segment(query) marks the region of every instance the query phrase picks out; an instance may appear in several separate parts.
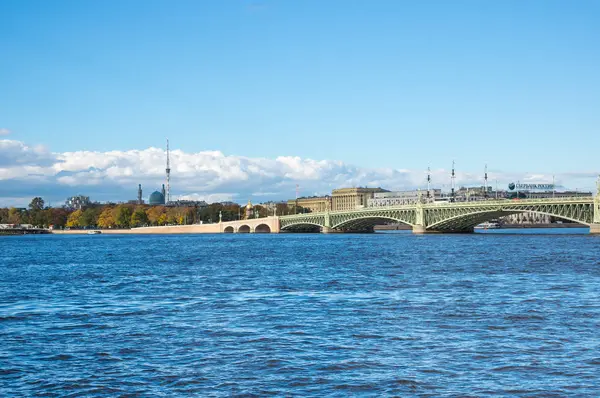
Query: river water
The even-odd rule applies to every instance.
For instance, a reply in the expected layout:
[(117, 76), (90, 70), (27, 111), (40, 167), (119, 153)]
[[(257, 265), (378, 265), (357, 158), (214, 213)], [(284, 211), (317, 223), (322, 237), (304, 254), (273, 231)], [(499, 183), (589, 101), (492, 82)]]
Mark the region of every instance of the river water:
[(520, 396), (525, 397), (600, 396), (600, 237), (587, 235), (416, 235), (401, 234), (120, 236), (112, 235), (0, 237), (0, 396), (306, 396)]

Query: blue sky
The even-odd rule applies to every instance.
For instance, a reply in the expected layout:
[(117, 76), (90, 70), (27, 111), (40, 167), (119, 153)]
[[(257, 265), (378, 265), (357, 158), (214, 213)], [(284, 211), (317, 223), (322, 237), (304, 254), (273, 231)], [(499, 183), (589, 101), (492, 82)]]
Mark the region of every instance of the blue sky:
[(82, 151), (130, 151), (162, 146), (167, 135), (175, 148), (186, 152), (219, 151), (228, 156), (273, 159), (282, 156), (341, 162), (361, 168), (383, 168), (416, 170), (449, 168), (454, 158), (459, 169), (480, 175), (485, 163), (497, 173), (592, 174), (599, 172), (600, 110), (600, 1), (196, 1), (31, 1), (3, 0), (0, 4), (0, 127), (11, 133), (1, 137), (58, 154)]

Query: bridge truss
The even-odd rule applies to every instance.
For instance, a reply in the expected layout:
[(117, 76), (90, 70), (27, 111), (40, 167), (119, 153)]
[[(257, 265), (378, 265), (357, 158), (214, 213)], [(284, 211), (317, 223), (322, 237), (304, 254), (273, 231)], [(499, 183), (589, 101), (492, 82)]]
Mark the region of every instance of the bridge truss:
[(504, 216), (524, 212), (532, 212), (541, 213), (586, 225), (597, 225), (600, 221), (600, 199), (591, 197), (578, 197), (574, 198), (474, 201), (474, 202), (416, 204), (390, 207), (364, 208), (353, 210), (302, 214), (280, 217), (280, 230), (292, 230), (307, 226), (319, 227), (325, 230), (350, 231), (363, 231), (372, 230), (373, 226), (387, 222), (397, 222), (410, 225), (422, 232), (466, 232), (471, 231), (475, 225)]

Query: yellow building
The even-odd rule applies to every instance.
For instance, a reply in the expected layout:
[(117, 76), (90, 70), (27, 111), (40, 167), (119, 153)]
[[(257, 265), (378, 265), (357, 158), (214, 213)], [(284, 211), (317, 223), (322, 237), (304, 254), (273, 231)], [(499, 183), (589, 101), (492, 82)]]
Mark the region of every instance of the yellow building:
[(346, 188), (336, 189), (332, 191), (332, 204), (331, 209), (332, 211), (345, 210), (351, 210), (359, 208), (366, 207), (369, 199), (373, 198), (374, 193), (383, 192), (389, 192), (381, 188), (364, 188)]
[(310, 212), (323, 212), (331, 209), (331, 202), (332, 198), (329, 196), (325, 196), (323, 197), (308, 197), (289, 200), (287, 201), (288, 207), (292, 207), (296, 205), (296, 201), (298, 206), (310, 210)]

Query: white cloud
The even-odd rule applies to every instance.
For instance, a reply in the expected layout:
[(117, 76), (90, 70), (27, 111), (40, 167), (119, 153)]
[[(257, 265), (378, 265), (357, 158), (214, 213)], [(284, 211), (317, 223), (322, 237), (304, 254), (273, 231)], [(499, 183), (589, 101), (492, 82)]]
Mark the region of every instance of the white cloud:
[(9, 129), (5, 128), (0, 128), (0, 136), (5, 136), (10, 134), (12, 132)]
[[(274, 159), (229, 156), (217, 151), (190, 153), (175, 149), (171, 154), (172, 178), (171, 183), (173, 199), (195, 199), (209, 202), (230, 200), (244, 202), (250, 197), (253, 201), (270, 200), (285, 200), (295, 196), (296, 184), (300, 185), (300, 195), (328, 194), (333, 189), (341, 187), (363, 186), (382, 187), (393, 190), (426, 188), (426, 172), (422, 170), (383, 168), (372, 169), (353, 166), (340, 161), (307, 159), (290, 156), (281, 156)], [(60, 204), (67, 196), (80, 193), (86, 194), (99, 201), (125, 201), (136, 197), (138, 184), (142, 184), (145, 198), (155, 190), (159, 190), (165, 179), (165, 153), (162, 149), (150, 148), (141, 150), (101, 152), (87, 151), (52, 153), (41, 147), (31, 147), (19, 141), (0, 139), (0, 206), (9, 202), (9, 198), (26, 198), (42, 196), (50, 203)], [(552, 182), (552, 175), (541, 173), (519, 174), (496, 172), (489, 172), (489, 182), (493, 187), (497, 179), (501, 188), (511, 181), (532, 182)], [(575, 188), (593, 190), (596, 174), (589, 171), (556, 175), (557, 184)], [(457, 186), (470, 186), (483, 184), (481, 173), (458, 172), (456, 182)], [(450, 186), (449, 170), (432, 170), (432, 186), (448, 190)]]
[(193, 194), (189, 194), (178, 196), (172, 199), (181, 200), (191, 200), (200, 201), (204, 200), (208, 203), (222, 202), (231, 201), (235, 201), (236, 197), (236, 194), (224, 193), (214, 193), (206, 195), (195, 193), (191, 193)]

